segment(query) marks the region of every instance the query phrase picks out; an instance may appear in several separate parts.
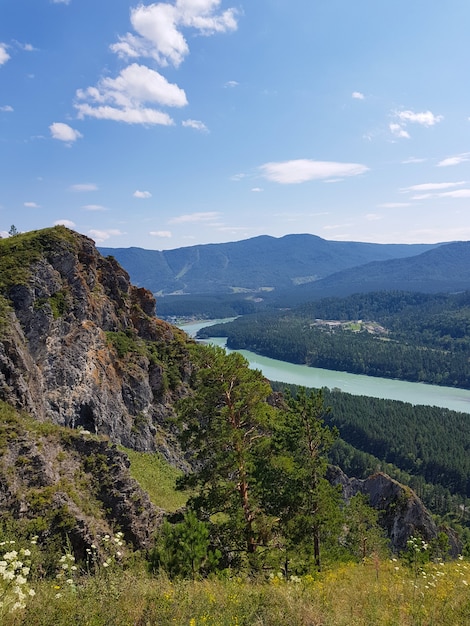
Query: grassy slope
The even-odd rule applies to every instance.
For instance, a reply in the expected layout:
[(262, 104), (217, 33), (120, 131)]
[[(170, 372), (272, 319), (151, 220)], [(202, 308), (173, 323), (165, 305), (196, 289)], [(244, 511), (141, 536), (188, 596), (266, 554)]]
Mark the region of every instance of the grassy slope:
[(173, 512), (182, 507), (186, 504), (187, 494), (177, 491), (175, 487), (176, 479), (182, 473), (167, 463), (160, 455), (152, 453), (138, 452), (125, 448), (121, 448), (128, 456), (131, 463), (130, 470), (132, 476), (148, 494), (153, 504), (169, 512)]

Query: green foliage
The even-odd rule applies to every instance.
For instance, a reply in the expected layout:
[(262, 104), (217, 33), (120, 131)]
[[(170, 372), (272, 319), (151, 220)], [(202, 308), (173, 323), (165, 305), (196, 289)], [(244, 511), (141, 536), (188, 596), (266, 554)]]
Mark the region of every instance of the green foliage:
[(221, 557), (220, 550), (210, 550), (210, 535), (208, 525), (198, 519), (192, 510), (185, 513), (182, 523), (172, 524), (165, 520), (156, 545), (150, 556), (150, 566), (153, 571), (163, 569), (171, 578), (180, 577), (193, 579), (202, 574), (207, 574), (215, 569)]
[(76, 245), (73, 233), (61, 225), (53, 228), (23, 233), (4, 239), (0, 239), (0, 293), (5, 294), (11, 286), (26, 284), (30, 274), (32, 265), (53, 250), (57, 250), (58, 245), (67, 246), (72, 248)]
[(187, 494), (181, 492), (176, 490), (176, 484), (177, 478), (183, 473), (172, 466), (158, 453), (138, 452), (127, 448), (123, 448), (130, 460), (130, 471), (132, 476), (148, 494), (152, 502), (157, 506), (169, 512), (173, 512), (179, 509), (185, 505), (187, 500)]
[(307, 553), (312, 553), (317, 570), (321, 568), (321, 540), (326, 528), (331, 535), (335, 526), (339, 529), (339, 496), (337, 490), (331, 487), (324, 477), (327, 467), (327, 454), (338, 434), (336, 428), (330, 429), (323, 420), (328, 412), (324, 405), (322, 392), (307, 391), (300, 387), (296, 397), (287, 394), (286, 401), (287, 407), (277, 425), (273, 440), (274, 455), (272, 459), (265, 494), (269, 507), (279, 514), (280, 524), (286, 547), (286, 570), (287, 568), (288, 553), (298, 549), (300, 545), (307, 546)]
[(192, 457), (194, 470), (180, 481), (180, 486), (197, 490), (195, 495), (190, 497), (188, 504), (206, 518), (218, 514), (216, 525), (224, 535), (227, 544), (222, 547), (227, 552), (254, 554), (261, 540), (256, 526), (262, 514), (259, 504), (259, 488), (254, 473), (254, 464), (269, 436), (273, 411), (266, 401), (272, 390), (259, 371), (249, 369), (244, 358), (238, 352), (227, 355), (223, 349), (216, 347), (195, 346), (194, 354), (197, 364), (193, 395), (181, 401), (179, 408), (179, 418), (182, 446)]
[(348, 506), (345, 509), (345, 532), (342, 544), (347, 548), (349, 553), (355, 556), (357, 560), (363, 560), (374, 555), (378, 555), (385, 556), (387, 552), (387, 542), (384, 531), (379, 525), (379, 511), (372, 508), (369, 504), (368, 498), (362, 494), (360, 492), (350, 499)]
[(113, 331), (106, 331), (107, 342), (116, 350), (119, 358), (122, 358), (130, 353), (139, 353), (143, 354), (144, 352), (143, 342), (139, 341), (134, 330), (129, 328), (126, 332), (120, 331), (115, 332)]

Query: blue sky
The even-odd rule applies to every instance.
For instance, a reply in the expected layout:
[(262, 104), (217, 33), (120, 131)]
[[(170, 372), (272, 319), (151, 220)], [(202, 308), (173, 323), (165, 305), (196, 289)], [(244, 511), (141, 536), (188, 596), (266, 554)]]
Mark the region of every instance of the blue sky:
[(0, 7), (0, 229), (5, 237), (12, 223), (22, 232), (62, 223), (92, 238), (101, 246), (158, 249), (240, 240), (264, 234), (312, 233), (326, 239), (393, 243), (470, 240), (470, 1), (450, 0), (446, 3), (418, 0), (239, 0), (170, 0), (156, 3), (121, 0), (1, 0)]

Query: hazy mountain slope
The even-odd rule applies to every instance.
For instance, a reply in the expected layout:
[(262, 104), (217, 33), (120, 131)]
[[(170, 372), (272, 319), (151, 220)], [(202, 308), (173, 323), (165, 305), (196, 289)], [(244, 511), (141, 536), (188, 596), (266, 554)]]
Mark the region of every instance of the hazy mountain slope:
[(431, 293), (460, 291), (470, 289), (470, 242), (456, 242), (442, 245), (412, 257), (370, 263), (333, 274), (312, 284), (299, 286), (285, 295), (292, 301), (299, 302), (331, 296), (344, 296), (356, 293), (385, 290), (399, 290)]
[(436, 246), (423, 244), (410, 245), (328, 241), (314, 235), (298, 234), (278, 238), (263, 236), (232, 243), (201, 245), (164, 251), (153, 251), (136, 248), (98, 248), (103, 255), (112, 255), (128, 271), (133, 283), (143, 286), (157, 294), (167, 294), (177, 291), (192, 293), (229, 292), (236, 288), (254, 290), (265, 288), (277, 289), (318, 280), (338, 271), (375, 261), (379, 261), (416, 255)]

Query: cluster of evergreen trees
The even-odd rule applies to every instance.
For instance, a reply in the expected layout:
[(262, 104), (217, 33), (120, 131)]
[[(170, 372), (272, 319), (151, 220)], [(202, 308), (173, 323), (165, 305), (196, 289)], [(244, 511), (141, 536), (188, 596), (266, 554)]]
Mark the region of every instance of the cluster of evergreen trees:
[(323, 558), (363, 558), (366, 552), (382, 549), (385, 543), (377, 521), (377, 512), (369, 507), (362, 496), (357, 496), (346, 506), (337, 488), (332, 487), (325, 477), (328, 461), (328, 453), (338, 436), (337, 428), (325, 424), (326, 413), (322, 391), (297, 390), (296, 394), (274, 394), (270, 385), (258, 370), (249, 369), (247, 361), (238, 353), (228, 354), (217, 346), (194, 345), (193, 359), (196, 364), (193, 383), (194, 393), (179, 402), (178, 427), (182, 444), (193, 470), (180, 479), (179, 487), (189, 490), (188, 511), (182, 521), (174, 526), (167, 522), (153, 557), (153, 565), (165, 567), (171, 574), (186, 576), (226, 567), (256, 570), (267, 567), (288, 575), (321, 568)]

